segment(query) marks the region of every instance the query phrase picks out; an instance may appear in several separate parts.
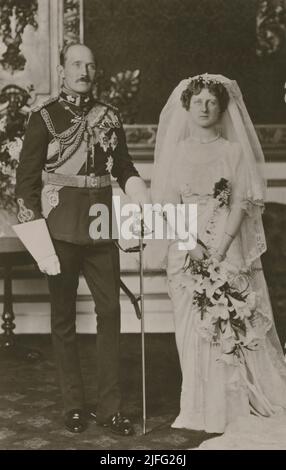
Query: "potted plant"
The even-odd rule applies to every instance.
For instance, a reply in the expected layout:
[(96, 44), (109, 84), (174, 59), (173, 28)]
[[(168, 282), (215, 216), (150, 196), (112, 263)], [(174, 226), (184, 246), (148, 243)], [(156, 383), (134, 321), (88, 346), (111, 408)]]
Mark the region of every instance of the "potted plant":
[(24, 132), (27, 113), (29, 110), (27, 103), (30, 97), (29, 92), (15, 85), (8, 85), (2, 89), (0, 96), (0, 237), (17, 237), (10, 224), (17, 224), (15, 195), (16, 171), (22, 146)]

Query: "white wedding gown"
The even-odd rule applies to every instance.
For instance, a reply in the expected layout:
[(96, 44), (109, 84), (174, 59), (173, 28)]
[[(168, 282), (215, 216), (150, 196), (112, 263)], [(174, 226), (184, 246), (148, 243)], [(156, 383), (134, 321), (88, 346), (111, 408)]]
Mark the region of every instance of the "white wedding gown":
[[(244, 164), (240, 154), (239, 146), (221, 138), (211, 143), (201, 144), (188, 139), (180, 144), (176, 161), (176, 170), (173, 183), (173, 192), (178, 202), (198, 204), (198, 237), (209, 247), (217, 247), (225, 230), (229, 207), (225, 206), (215, 210), (215, 200), (213, 194), (214, 184), (224, 177), (231, 183), (232, 191), (231, 202), (242, 206), (246, 211), (243, 228), (235, 238), (227, 254), (227, 264), (236, 270), (244, 269), (251, 258), (251, 276), (250, 281), (252, 289), (260, 292), (261, 301), (255, 319), (255, 330), (261, 339), (258, 351), (244, 350), (244, 362), (236, 361), (233, 355), (222, 355), (221, 346), (208, 341), (200, 329), (200, 319), (192, 304), (194, 287), (191, 275), (183, 272), (183, 268), (186, 252), (178, 250), (178, 241), (172, 241), (169, 246), (167, 266), (169, 292), (173, 305), (176, 339), (183, 379), (181, 393), (180, 412), (172, 425), (173, 428), (184, 428), (198, 430), (204, 430), (209, 433), (225, 433), (222, 437), (206, 441), (200, 448), (209, 448), (213, 445), (238, 448), (240, 441), (242, 447), (249, 448), (255, 439), (255, 434), (259, 435), (263, 446), (268, 443), (279, 448), (286, 439), (286, 367), (274, 324), (268, 293), (259, 257), (255, 257), (255, 244), (260, 243), (263, 249), (264, 241), (254, 234), (255, 224), (249, 224), (254, 213), (252, 204), (247, 198), (247, 187)], [(244, 244), (249, 244), (247, 251)]]

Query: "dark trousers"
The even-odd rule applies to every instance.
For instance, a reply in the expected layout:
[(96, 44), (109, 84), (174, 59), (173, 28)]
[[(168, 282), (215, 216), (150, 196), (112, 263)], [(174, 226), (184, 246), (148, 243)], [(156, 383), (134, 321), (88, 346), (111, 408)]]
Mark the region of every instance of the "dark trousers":
[(98, 393), (97, 400), (97, 417), (99, 421), (103, 421), (115, 413), (120, 408), (119, 361), (120, 309), (119, 299), (120, 283), (120, 276), (119, 255), (117, 247), (112, 243), (99, 244), (92, 246), (83, 246), (57, 240), (53, 240), (55, 248), (61, 267), (61, 273), (56, 276), (48, 276), (51, 301), (51, 328), (55, 357), (58, 370), (65, 411), (85, 407), (84, 392), (76, 339), (76, 297), (80, 271), (84, 275), (94, 300), (97, 317), (97, 335), (96, 340)]

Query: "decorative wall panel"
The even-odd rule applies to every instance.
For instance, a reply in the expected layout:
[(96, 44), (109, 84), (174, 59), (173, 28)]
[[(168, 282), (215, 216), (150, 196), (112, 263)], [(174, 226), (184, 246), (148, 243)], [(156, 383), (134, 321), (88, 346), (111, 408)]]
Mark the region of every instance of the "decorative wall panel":
[(73, 42), (83, 42), (84, 37), (83, 18), (83, 0), (61, 0), (60, 7), (62, 11), (60, 20), (62, 24), (63, 32), (62, 38), (61, 45), (66, 44)]
[(256, 22), (257, 46), (256, 52), (259, 57), (275, 54), (280, 49), (284, 46), (286, 33), (286, 0), (259, 0), (258, 4)]
[(11, 83), (24, 87), (28, 86), (32, 84), (39, 94), (49, 94), (51, 90), (50, 69), (51, 71), (50, 50), (50, 4), (49, 0), (30, 0), (19, 2), (15, 0), (11, 2), (0, 2), (1, 14), (0, 20), (1, 24), (0, 36), (1, 40), (0, 61), (0, 88)]

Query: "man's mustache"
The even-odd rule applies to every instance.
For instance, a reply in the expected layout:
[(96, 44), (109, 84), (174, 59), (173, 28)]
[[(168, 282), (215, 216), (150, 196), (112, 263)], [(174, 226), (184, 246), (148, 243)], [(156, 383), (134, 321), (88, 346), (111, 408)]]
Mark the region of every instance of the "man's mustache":
[(83, 82), (90, 83), (90, 79), (87, 77), (82, 77), (78, 79), (77, 82)]

